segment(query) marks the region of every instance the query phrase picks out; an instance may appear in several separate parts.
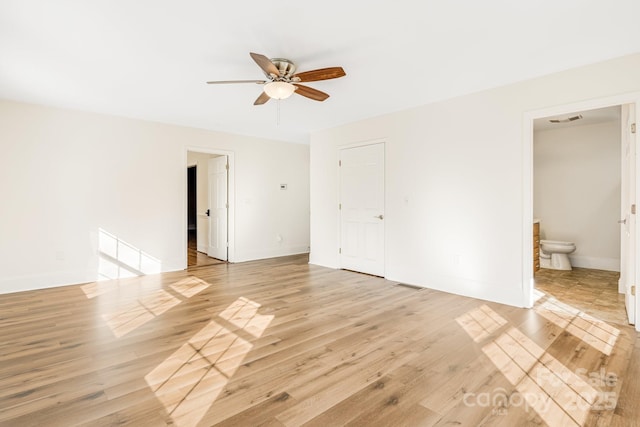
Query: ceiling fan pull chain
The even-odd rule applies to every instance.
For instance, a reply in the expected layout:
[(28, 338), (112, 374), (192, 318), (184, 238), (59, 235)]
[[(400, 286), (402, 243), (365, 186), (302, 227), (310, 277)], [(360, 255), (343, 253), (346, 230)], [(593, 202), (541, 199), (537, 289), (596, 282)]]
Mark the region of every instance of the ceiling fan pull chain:
[(279, 128), (280, 122), (280, 99), (275, 100), (277, 101), (277, 125)]

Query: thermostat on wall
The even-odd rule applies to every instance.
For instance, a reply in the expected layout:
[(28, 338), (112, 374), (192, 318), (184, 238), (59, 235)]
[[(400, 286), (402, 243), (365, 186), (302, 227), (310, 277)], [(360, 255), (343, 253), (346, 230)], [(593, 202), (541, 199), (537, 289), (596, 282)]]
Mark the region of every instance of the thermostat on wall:
[(287, 190), (287, 184), (280, 184), (280, 189), (283, 190)]

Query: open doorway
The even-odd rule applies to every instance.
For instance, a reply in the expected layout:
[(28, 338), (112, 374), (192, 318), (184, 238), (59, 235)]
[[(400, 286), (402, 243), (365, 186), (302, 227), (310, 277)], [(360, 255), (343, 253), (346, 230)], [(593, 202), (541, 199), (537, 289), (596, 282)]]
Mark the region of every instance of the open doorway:
[(570, 310), (574, 309), (607, 322), (621, 324), (634, 323), (636, 302), (630, 287), (636, 277), (635, 230), (635, 215), (629, 215), (635, 203), (635, 142), (632, 137), (631, 121), (635, 121), (634, 104), (605, 104), (607, 107), (553, 112), (549, 115), (539, 114), (531, 118), (532, 180), (533, 260), (532, 301), (556, 301)]
[(538, 118), (534, 120), (533, 159), (534, 270), (534, 285), (538, 296), (546, 296), (604, 321), (625, 325), (627, 321), (623, 294), (618, 293), (621, 267), (621, 228), (618, 221), (621, 217), (622, 169), (621, 105)]
[(232, 220), (232, 208), (229, 188), (232, 181), (230, 177), (230, 155), (221, 153), (187, 150), (187, 196), (186, 200), (187, 220), (187, 267), (196, 267), (224, 263), (232, 260), (232, 235), (229, 231)]
[(197, 236), (197, 165), (187, 167), (187, 223), (188, 243), (187, 247), (188, 255), (188, 266), (193, 266), (198, 265)]

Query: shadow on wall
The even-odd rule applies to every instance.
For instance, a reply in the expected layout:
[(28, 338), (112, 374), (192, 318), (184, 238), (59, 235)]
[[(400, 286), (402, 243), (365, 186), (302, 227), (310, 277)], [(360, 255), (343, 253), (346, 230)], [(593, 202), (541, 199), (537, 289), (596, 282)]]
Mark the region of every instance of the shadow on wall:
[(98, 275), (97, 280), (106, 280), (124, 278), (151, 274), (160, 273), (162, 265), (160, 260), (150, 255), (101, 228), (98, 229), (98, 253), (99, 257), (98, 266)]

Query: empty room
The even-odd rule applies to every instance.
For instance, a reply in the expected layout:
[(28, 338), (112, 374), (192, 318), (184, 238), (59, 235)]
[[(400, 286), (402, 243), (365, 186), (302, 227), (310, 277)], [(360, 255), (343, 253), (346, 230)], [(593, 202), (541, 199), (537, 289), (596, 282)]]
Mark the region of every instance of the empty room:
[(640, 277), (639, 181), (636, 127), (640, 114), (640, 5), (634, 0), (565, 2), (437, 1), (291, 3), (178, 1), (0, 0), (0, 426), (43, 426), (640, 426), (640, 299), (635, 296)]

